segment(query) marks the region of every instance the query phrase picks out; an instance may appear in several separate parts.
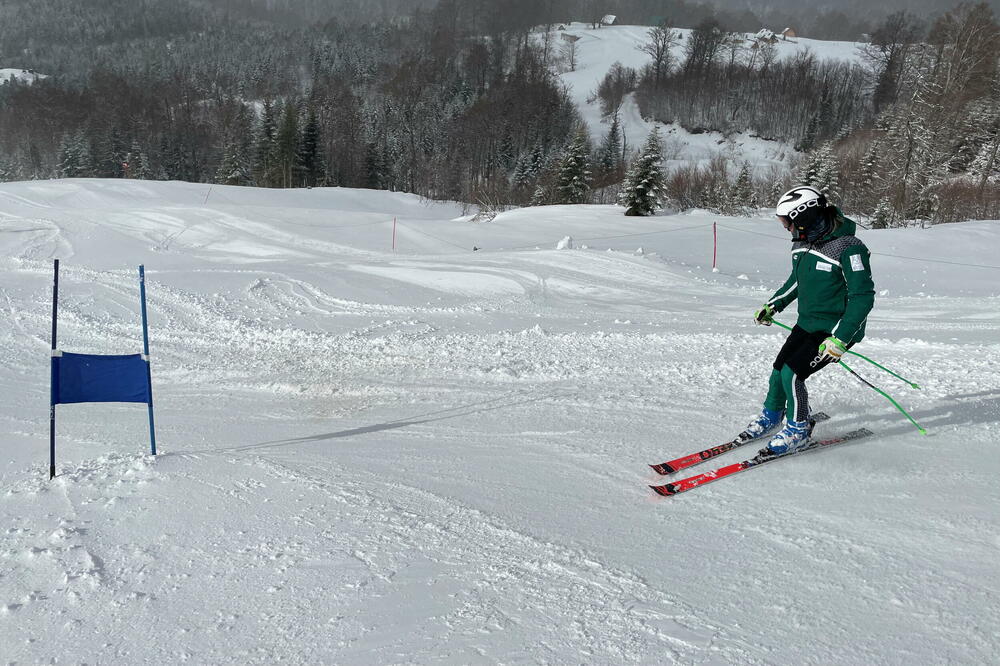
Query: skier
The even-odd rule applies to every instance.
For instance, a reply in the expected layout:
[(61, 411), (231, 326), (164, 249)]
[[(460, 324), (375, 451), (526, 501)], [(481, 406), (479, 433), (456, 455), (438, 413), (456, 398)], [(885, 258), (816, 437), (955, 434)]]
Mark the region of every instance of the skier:
[(805, 379), (829, 364), (839, 362), (844, 352), (863, 338), (866, 319), (874, 304), (874, 285), (871, 274), (869, 249), (854, 234), (857, 226), (813, 187), (799, 185), (782, 195), (776, 206), (776, 215), (792, 236), (792, 269), (789, 278), (754, 315), (756, 324), (770, 326), (776, 314), (798, 299), (798, 320), (774, 361), (762, 412), (747, 427), (747, 433), (757, 439), (773, 432), (785, 418), (785, 426), (771, 438), (761, 455), (775, 455), (803, 448), (809, 441), (815, 422), (811, 421)]

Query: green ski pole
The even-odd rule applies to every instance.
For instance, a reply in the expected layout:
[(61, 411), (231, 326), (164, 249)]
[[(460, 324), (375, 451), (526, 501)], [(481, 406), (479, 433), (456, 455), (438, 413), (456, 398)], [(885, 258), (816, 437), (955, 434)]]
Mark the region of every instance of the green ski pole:
[(909, 420), (922, 434), (927, 435), (927, 431), (915, 421), (909, 413), (904, 409), (888, 394), (862, 377), (841, 360), (839, 364), (858, 379), (865, 384), (886, 398), (905, 416), (909, 419)]
[[(873, 360), (859, 353), (847, 349), (847, 353), (859, 357), (895, 377), (910, 385), (913, 389), (922, 389), (919, 385), (886, 368)], [(772, 320), (772, 322), (780, 327), (791, 332), (792, 328), (776, 320)]]
[[(845, 362), (841, 360), (837, 363), (853, 375), (860, 381), (880, 394), (890, 401), (896, 409), (902, 413), (922, 434), (927, 435), (927, 431), (915, 421), (909, 413), (899, 405), (897, 401), (881, 389), (868, 381), (848, 366)], [(851, 351), (847, 349), (847, 353), (851, 353), (864, 359), (891, 374), (906, 382), (916, 389), (921, 387), (890, 371), (866, 357)], [(773, 323), (787, 330), (792, 331), (791, 327), (772, 319)]]

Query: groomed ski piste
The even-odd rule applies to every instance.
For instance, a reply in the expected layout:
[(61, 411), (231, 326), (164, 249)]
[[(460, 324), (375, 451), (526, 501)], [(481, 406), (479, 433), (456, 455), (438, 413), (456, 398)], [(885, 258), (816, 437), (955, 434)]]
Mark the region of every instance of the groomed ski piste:
[[(676, 497), (658, 498), (647, 486), (664, 480), (646, 466), (732, 438), (758, 408), (783, 331), (754, 326), (750, 315), (788, 273), (790, 243), (773, 217), (725, 218), (698, 211), (637, 220), (613, 206), (555, 206), (510, 211), (487, 223), (474, 222), (458, 205), (431, 204), (407, 194), (342, 189), (278, 190), (116, 180), (65, 180), (0, 184), (0, 484), (0, 643), (5, 663), (466, 663), (857, 664), (994, 663), (1000, 650), (1000, 455), (1000, 278), (997, 221), (859, 233), (872, 250), (878, 298), (860, 351), (923, 386), (916, 391), (859, 360), (852, 367), (896, 397), (930, 433), (924, 437), (881, 397), (835, 366), (810, 379), (813, 407), (830, 413), (817, 437), (868, 427), (876, 436), (776, 462)], [(48, 393), (52, 259), (60, 258), (60, 349), (111, 354), (141, 351), (136, 265), (146, 265), (158, 457), (148, 456), (147, 412), (141, 405), (89, 404), (59, 406), (58, 478), (48, 481)], [(719, 223), (718, 273), (711, 270), (713, 221)], [(745, 460), (749, 445), (707, 464)]]

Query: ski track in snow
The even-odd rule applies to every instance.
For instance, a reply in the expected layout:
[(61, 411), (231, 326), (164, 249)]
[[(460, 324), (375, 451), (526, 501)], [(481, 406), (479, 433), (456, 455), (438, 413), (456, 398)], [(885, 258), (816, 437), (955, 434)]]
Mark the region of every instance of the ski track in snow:
[[(908, 389), (858, 359), (851, 366), (896, 396), (932, 434), (924, 438), (881, 398), (833, 367), (810, 382), (813, 405), (832, 414), (825, 434), (866, 424), (877, 437), (792, 459), (667, 500), (650, 496), (648, 464), (724, 440), (756, 409), (782, 332), (747, 326), (748, 313), (786, 276), (787, 244), (748, 234), (722, 254), (724, 273), (696, 263), (713, 217), (701, 213), (642, 221), (671, 232), (637, 240), (590, 241), (591, 249), (555, 251), (559, 238), (628, 235), (635, 225), (611, 207), (558, 207), (502, 215), (488, 225), (463, 222), (456, 207), (428, 209), (401, 195), (345, 190), (309, 191), (300, 211), (285, 192), (280, 213), (267, 206), (261, 191), (216, 187), (218, 217), (198, 185), (57, 181), (0, 185), (0, 319), (0, 364), (4, 538), (0, 544), (0, 639), (7, 662), (256, 663), (669, 663), (681, 664), (990, 663), (1000, 649), (1000, 537), (995, 442), (1000, 423), (1000, 351), (996, 288), (979, 269), (919, 267), (885, 256), (875, 266), (880, 296), (862, 352), (923, 384), (922, 392)], [(123, 405), (60, 406), (58, 479), (46, 480), (47, 384), (52, 255), (62, 257), (60, 349), (98, 353), (135, 353), (141, 344), (134, 263), (146, 263), (159, 457), (145, 456), (145, 409)], [(407, 214), (458, 245), (490, 247), (490, 252), (461, 253), (449, 245), (392, 254), (347, 209), (364, 221)], [(916, 257), (934, 244), (935, 230), (861, 235), (877, 251)], [(949, 239), (982, 249), (949, 259), (987, 265), (996, 222), (948, 228)], [(769, 222), (729, 221), (774, 235)], [(749, 445), (720, 463), (743, 459)]]

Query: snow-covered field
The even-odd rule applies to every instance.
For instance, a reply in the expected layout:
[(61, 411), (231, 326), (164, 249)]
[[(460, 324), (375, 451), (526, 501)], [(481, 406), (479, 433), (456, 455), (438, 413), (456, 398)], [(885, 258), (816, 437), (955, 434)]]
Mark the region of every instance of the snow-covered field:
[[(594, 141), (599, 142), (608, 132), (608, 122), (602, 115), (599, 101), (591, 101), (601, 81), (615, 62), (640, 71), (652, 58), (638, 48), (649, 41), (649, 26), (606, 26), (595, 29), (588, 23), (571, 23), (551, 33), (551, 48), (561, 50), (566, 43), (563, 35), (576, 37), (577, 63), (574, 71), (565, 71), (560, 76), (590, 130)], [(790, 144), (764, 139), (743, 133), (726, 137), (718, 132), (693, 134), (678, 125), (649, 122), (642, 118), (633, 96), (629, 95), (625, 99), (620, 113), (623, 131), (629, 146), (636, 148), (642, 145), (654, 125), (661, 125), (668, 159), (673, 163), (682, 164), (692, 160), (705, 162), (718, 153), (738, 160), (749, 160), (763, 175), (770, 166), (787, 168), (789, 157), (796, 153)], [(777, 58), (785, 60), (807, 51), (821, 60), (843, 60), (861, 62), (860, 43), (803, 39), (775, 42)], [(684, 45), (690, 37), (691, 29), (676, 29), (682, 38), (671, 49), (673, 63), (682, 62)]]
[[(130, 181), (68, 180), (0, 184), (0, 518), (0, 652), (5, 663), (374, 663), (996, 664), (1000, 622), (1000, 271), (998, 222), (866, 233), (880, 292), (861, 351), (924, 385), (916, 392), (860, 361), (853, 367), (896, 396), (931, 433), (924, 438), (879, 396), (834, 367), (811, 379), (815, 407), (834, 415), (819, 431), (831, 434), (865, 424), (876, 438), (766, 466), (671, 499), (652, 495), (650, 464), (726, 439), (757, 409), (782, 332), (750, 325), (750, 313), (785, 276), (788, 244), (772, 219), (720, 219), (719, 273), (711, 272), (712, 215), (701, 213), (628, 220), (614, 207), (568, 205), (510, 212), (487, 224), (469, 222), (459, 208), (392, 193), (333, 189), (281, 191)], [(59, 406), (59, 477), (47, 481), (51, 258), (62, 259), (60, 348), (76, 352), (131, 353), (141, 350), (135, 265), (147, 267), (159, 457), (148, 456), (145, 408), (133, 405)], [(576, 249), (553, 249), (569, 234)], [(397, 252), (389, 246), (397, 217)]]

